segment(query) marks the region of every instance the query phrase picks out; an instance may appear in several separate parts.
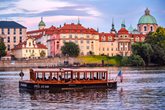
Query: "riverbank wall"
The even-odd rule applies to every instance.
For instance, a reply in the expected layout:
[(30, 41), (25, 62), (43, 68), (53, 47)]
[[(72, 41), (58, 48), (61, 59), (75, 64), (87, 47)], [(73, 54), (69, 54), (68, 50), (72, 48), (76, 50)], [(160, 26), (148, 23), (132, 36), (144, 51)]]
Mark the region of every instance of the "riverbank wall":
[(41, 59), (37, 59), (21, 60), (10, 60), (6, 61), (8, 60), (2, 61), (1, 59), (0, 63), (0, 67), (2, 68), (15, 67), (27, 68), (25, 67), (34, 67), (32, 68), (37, 67), (54, 67), (59, 66), (64, 64), (64, 62), (68, 61), (70, 65), (71, 64), (74, 64), (76, 62), (81, 62), (79, 59), (75, 58), (60, 58), (56, 57), (58, 58), (51, 58)]

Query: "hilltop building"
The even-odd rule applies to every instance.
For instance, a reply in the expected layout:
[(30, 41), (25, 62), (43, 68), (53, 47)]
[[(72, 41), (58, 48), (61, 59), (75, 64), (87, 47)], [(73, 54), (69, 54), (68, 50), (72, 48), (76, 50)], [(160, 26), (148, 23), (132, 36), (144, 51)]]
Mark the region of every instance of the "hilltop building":
[(7, 48), (6, 52), (7, 51), (9, 53), (11, 52), (11, 48), (12, 49), (18, 44), (24, 41), (25, 41), (26, 37), (26, 27), (25, 27), (18, 23), (14, 21), (0, 21), (0, 36), (2, 37), (5, 44)]

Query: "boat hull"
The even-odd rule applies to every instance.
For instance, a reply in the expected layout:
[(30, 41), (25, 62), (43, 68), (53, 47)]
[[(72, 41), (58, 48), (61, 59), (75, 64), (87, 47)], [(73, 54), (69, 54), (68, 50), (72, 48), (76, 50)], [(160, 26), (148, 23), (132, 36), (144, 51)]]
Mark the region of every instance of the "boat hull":
[(76, 89), (80, 89), (93, 88), (97, 88), (95, 89), (100, 88), (107, 88), (116, 89), (117, 87), (117, 82), (115, 81), (103, 83), (96, 83), (88, 84), (84, 83), (83, 85), (83, 83), (79, 84), (53, 84), (41, 83), (43, 84), (39, 83), (27, 82), (23, 81), (19, 81), (19, 88), (23, 89), (36, 90), (42, 89), (53, 90), (65, 90)]

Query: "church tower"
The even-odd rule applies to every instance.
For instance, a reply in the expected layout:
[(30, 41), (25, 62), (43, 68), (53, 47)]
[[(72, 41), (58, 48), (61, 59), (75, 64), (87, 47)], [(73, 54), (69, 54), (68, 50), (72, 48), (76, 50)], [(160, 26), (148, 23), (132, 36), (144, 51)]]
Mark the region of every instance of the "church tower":
[(41, 17), (41, 20), (38, 25), (39, 30), (42, 29), (44, 29), (46, 25), (45, 24), (43, 20), (43, 17)]
[(145, 10), (145, 14), (139, 19), (137, 27), (138, 27), (138, 31), (142, 33), (143, 34), (149, 34), (147, 33), (152, 32), (156, 31), (157, 27), (158, 27), (157, 22), (155, 18), (156, 17), (154, 17), (150, 14), (150, 10), (148, 8)]

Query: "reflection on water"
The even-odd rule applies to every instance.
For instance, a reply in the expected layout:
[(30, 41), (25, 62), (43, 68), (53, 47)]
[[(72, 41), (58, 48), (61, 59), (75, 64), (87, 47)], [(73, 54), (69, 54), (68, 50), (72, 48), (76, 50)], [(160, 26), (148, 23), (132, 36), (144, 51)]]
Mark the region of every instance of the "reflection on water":
[[(43, 91), (45, 90), (39, 91), (40, 90), (34, 91), (25, 91), (19, 90), (18, 86), (19, 76), (18, 77), (19, 70), (10, 71), (6, 71), (0, 72), (0, 109), (9, 109), (14, 110), (19, 109), (23, 109), (27, 110), (32, 109), (58, 109), (62, 110), (71, 109), (71, 110), (76, 109), (91, 110), (95, 109), (98, 110), (102, 109), (123, 110), (130, 110), (134, 109), (139, 110), (144, 110), (148, 109), (157, 110), (157, 109), (164, 110), (165, 106), (165, 69), (163, 68), (159, 69), (155, 68), (148, 69), (127, 68), (123, 68), (124, 76), (124, 83), (118, 83), (118, 88), (114, 90), (108, 89), (91, 89), (83, 90), (61, 91)], [(119, 68), (112, 68), (111, 71), (112, 75), (110, 76), (115, 77)], [(27, 73), (28, 69), (24, 69), (25, 73)]]

